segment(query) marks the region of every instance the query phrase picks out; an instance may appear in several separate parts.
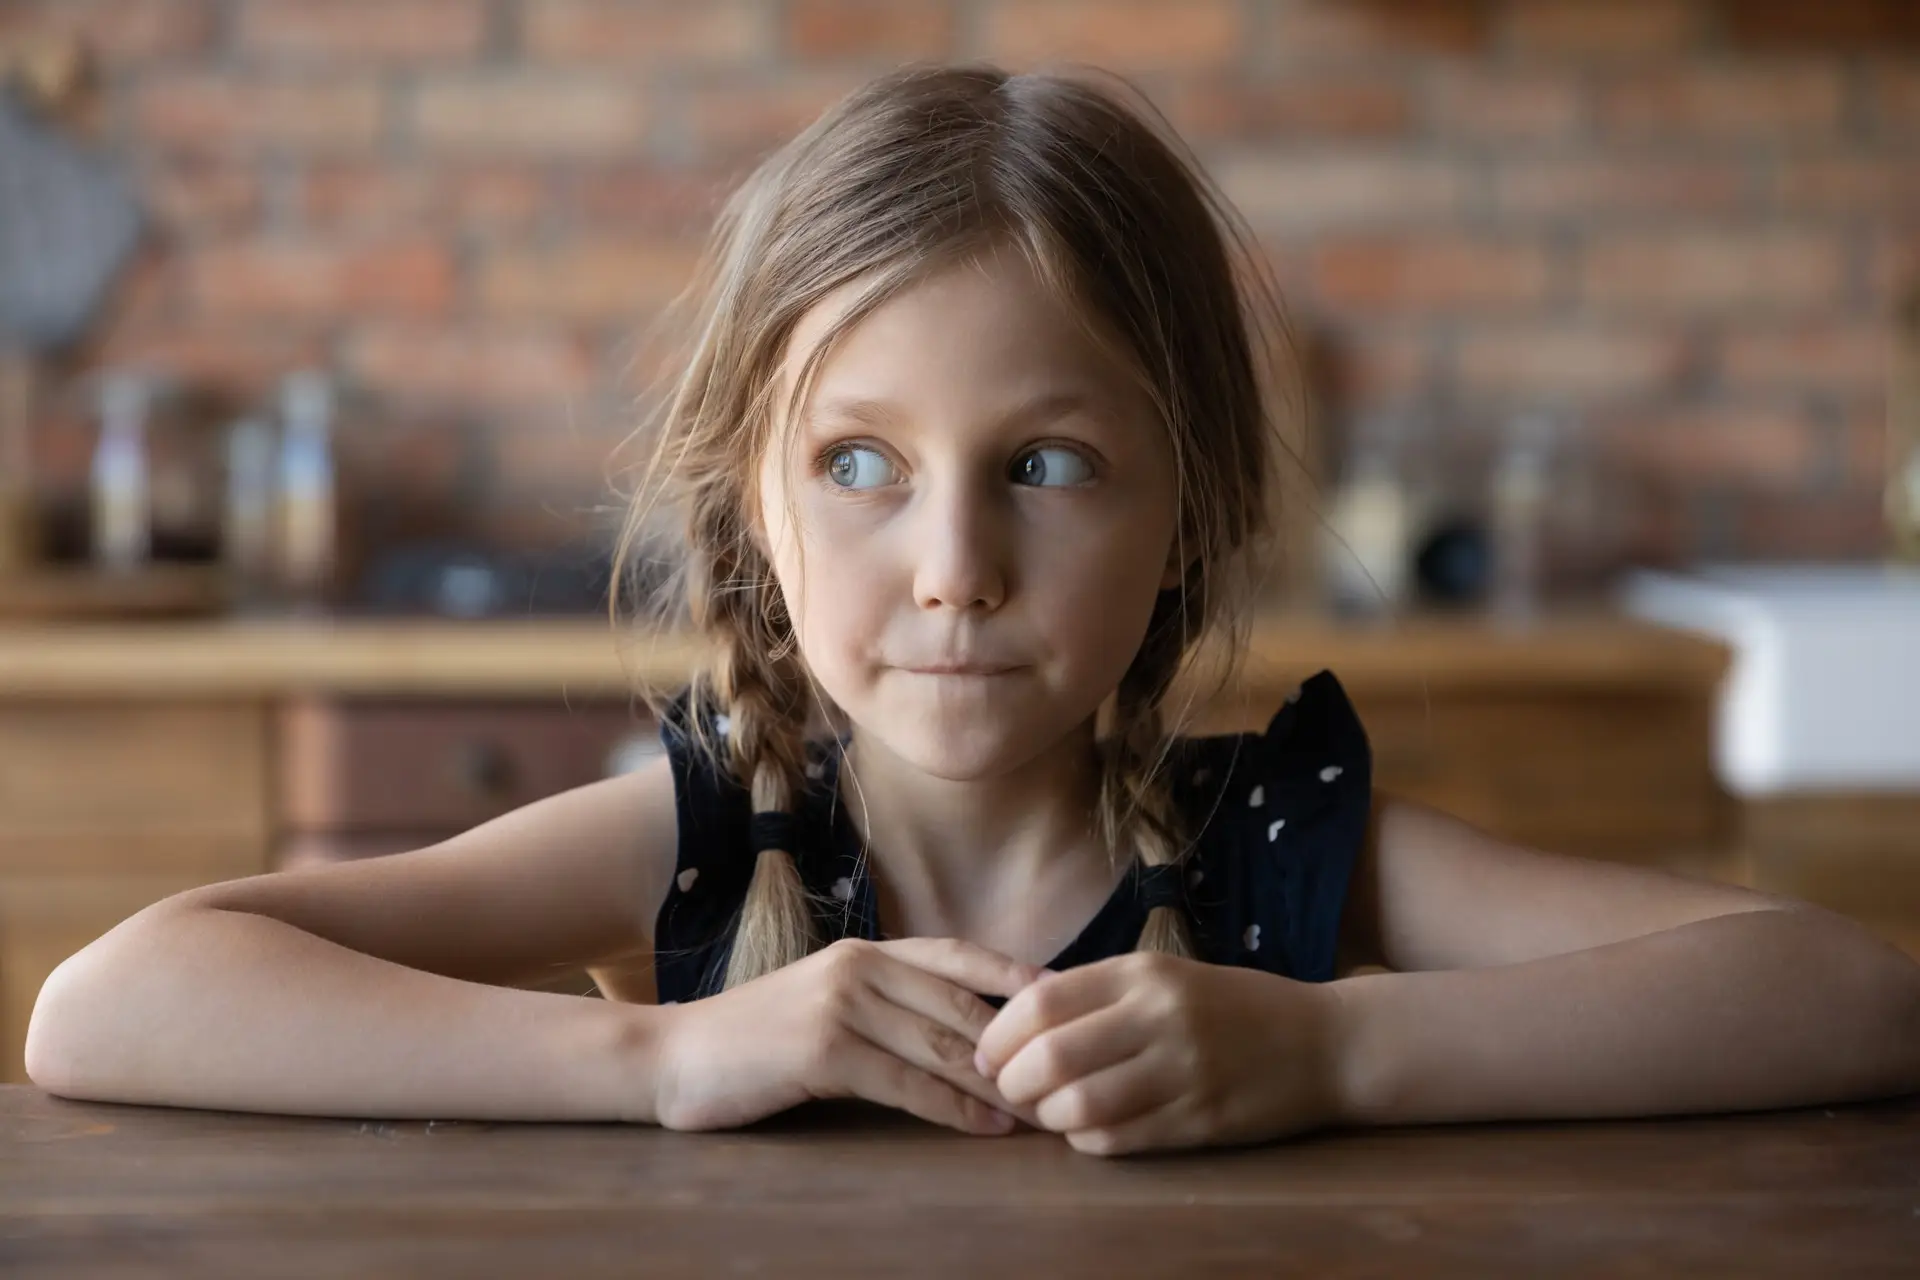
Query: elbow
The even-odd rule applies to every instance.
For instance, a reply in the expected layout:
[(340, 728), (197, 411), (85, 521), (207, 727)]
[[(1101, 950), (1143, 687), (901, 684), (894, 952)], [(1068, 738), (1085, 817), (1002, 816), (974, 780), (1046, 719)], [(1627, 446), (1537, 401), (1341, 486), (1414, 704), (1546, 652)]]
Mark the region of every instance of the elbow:
[(66, 1096), (73, 1085), (71, 1042), (74, 1038), (74, 1022), (84, 1008), (83, 1002), (75, 998), (73, 969), (76, 956), (70, 958), (55, 969), (44, 982), (29, 1015), (24, 1048), (24, 1069), (29, 1082), (50, 1093)]

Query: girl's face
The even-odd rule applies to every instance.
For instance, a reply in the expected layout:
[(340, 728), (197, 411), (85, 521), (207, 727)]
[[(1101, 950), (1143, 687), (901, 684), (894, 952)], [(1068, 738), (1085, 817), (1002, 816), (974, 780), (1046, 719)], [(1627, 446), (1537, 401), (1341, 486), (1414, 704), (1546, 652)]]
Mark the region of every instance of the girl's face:
[[(849, 331), (822, 366), (798, 421), (778, 417), (758, 475), (759, 510), (769, 555), (806, 659), (824, 692), (872, 739), (928, 774), (954, 780), (993, 777), (1018, 768), (1087, 722), (1120, 679), (1142, 642), (1157, 593), (1180, 581), (1174, 546), (1177, 495), (1171, 445), (1148, 401), (1051, 296), (1016, 251), (1001, 251), (934, 276), (890, 300)], [(850, 299), (843, 288), (801, 319), (786, 354), (775, 414), (783, 411), (805, 358)]]

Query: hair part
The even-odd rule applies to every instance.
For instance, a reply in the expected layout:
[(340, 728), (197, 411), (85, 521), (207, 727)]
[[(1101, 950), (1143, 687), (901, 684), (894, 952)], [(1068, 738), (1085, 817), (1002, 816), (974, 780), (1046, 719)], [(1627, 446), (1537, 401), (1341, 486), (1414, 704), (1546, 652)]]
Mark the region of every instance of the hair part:
[[(757, 463), (774, 444), (775, 401), (794, 328), (827, 294), (858, 280), (859, 291), (804, 362), (786, 405), (789, 422), (838, 339), (901, 290), (991, 247), (1013, 246), (1083, 322), (1086, 335), (1129, 368), (1168, 432), (1177, 474), (1176, 557), (1186, 568), (1179, 586), (1160, 593), (1141, 647), (1097, 721), (1101, 779), (1093, 830), (1114, 854), (1151, 866), (1181, 862), (1189, 846), (1166, 779), (1172, 741), (1206, 690), (1193, 687), (1168, 717), (1175, 682), (1195, 670), (1206, 641), (1217, 640), (1214, 692), (1225, 686), (1241, 652), (1261, 554), (1271, 547), (1278, 415), (1301, 410), (1290, 341), (1270, 275), (1238, 218), (1156, 110), (1123, 79), (1080, 71), (1012, 75), (988, 65), (909, 67), (856, 90), (760, 165), (725, 203), (691, 286), (662, 320), (684, 343), (674, 380), (654, 412), (652, 452), (618, 539), (612, 612), (661, 511), (677, 514), (686, 621), (711, 647), (689, 693), (691, 742), (750, 788), (754, 812), (789, 811), (803, 788), (808, 718), (829, 711), (801, 656), (788, 609), (757, 536)], [(736, 986), (803, 957), (822, 943), (791, 849), (759, 853), (729, 956), (724, 986)], [(1138, 948), (1193, 955), (1186, 913), (1165, 905), (1150, 911)], [(728, 717), (724, 742), (710, 728), (716, 714)], [(651, 688), (643, 693), (658, 713), (666, 700)]]

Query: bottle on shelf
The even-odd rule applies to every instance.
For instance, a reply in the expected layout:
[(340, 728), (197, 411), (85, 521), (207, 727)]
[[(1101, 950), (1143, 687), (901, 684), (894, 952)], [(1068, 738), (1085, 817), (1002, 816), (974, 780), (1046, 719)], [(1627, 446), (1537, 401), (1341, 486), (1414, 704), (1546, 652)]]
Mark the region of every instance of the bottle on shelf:
[(276, 555), (280, 584), (295, 611), (318, 610), (330, 603), (335, 568), (337, 524), (333, 446), (334, 388), (326, 374), (302, 370), (284, 379), (280, 397), (280, 439)]
[(147, 563), (151, 552), (151, 500), (146, 433), (153, 389), (142, 374), (119, 370), (104, 377), (100, 394), (100, 431), (90, 467), (91, 558), (97, 567), (115, 573), (133, 572)]
[(1885, 508), (1891, 553), (1898, 560), (1920, 565), (1920, 284), (1916, 284), (1895, 309), (1891, 352), (1887, 406), (1888, 439)]

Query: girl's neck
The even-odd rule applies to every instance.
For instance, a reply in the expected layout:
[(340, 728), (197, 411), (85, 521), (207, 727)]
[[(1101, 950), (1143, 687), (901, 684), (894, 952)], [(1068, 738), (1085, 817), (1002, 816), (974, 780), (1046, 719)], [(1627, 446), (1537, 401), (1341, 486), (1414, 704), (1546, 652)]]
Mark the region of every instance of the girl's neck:
[(1092, 818), (1100, 782), (1091, 721), (1038, 757), (994, 778), (958, 782), (930, 776), (873, 740), (853, 734), (841, 778), (840, 801), (868, 847), (875, 873), (881, 931), (888, 936), (920, 935), (961, 937), (991, 945), (1010, 931), (1037, 930), (1030, 949), (1047, 956), (1059, 930), (1046, 923), (1058, 912), (1076, 921), (1085, 902), (1103, 902), (1117, 873), (1095, 834)]

